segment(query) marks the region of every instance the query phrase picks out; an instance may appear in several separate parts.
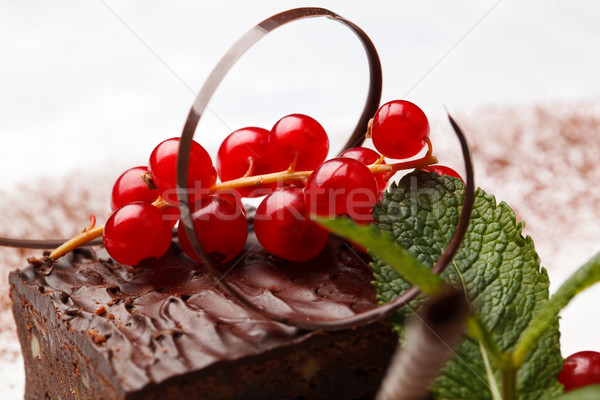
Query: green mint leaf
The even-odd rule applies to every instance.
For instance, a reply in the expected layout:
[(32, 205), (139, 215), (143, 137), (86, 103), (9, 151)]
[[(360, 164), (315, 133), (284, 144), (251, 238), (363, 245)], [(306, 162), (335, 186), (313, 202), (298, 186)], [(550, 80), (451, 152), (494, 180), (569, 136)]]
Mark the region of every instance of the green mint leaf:
[(467, 321), (467, 331), (470, 336), (478, 340), (487, 352), (488, 355), (497, 366), (505, 364), (505, 354), (501, 352), (496, 343), (491, 332), (487, 328), (478, 316), (471, 316)]
[[(469, 228), (461, 246), (451, 263), (442, 275), (446, 282), (463, 290), (472, 304), (482, 326), (502, 353), (513, 351), (523, 332), (530, 326), (532, 319), (547, 301), (549, 284), (546, 271), (541, 267), (531, 239), (522, 235), (523, 223), (517, 224), (514, 212), (504, 202), (497, 204), (495, 198), (478, 188)], [(402, 179), (398, 185), (393, 184), (373, 213), (381, 229), (390, 232), (396, 242), (405, 248), (426, 266), (433, 266), (449, 243), (459, 219), (465, 187), (459, 179), (416, 170)], [(500, 375), (492, 357), (478, 340), (470, 337), (461, 344), (432, 387), (435, 397), (439, 399), (499, 399)], [(517, 375), (517, 387), (520, 399), (550, 399), (560, 394), (563, 387), (555, 380), (562, 364), (559, 344), (558, 321), (555, 317), (538, 342), (537, 346), (526, 358)], [(411, 286), (383, 261), (379, 260), (372, 263), (375, 274), (375, 286), (382, 301), (388, 301)], [(392, 322), (397, 330), (402, 332), (402, 322), (418, 303), (410, 307), (403, 308)]]
[(600, 385), (593, 385), (571, 391), (554, 399), (556, 400), (596, 400), (600, 399)]
[(317, 222), (334, 232), (343, 236), (368, 249), (378, 255), (378, 257), (386, 262), (400, 275), (409, 283), (418, 287), (425, 293), (431, 296), (440, 293), (443, 283), (442, 279), (419, 261), (410, 253), (404, 248), (392, 240), (388, 232), (382, 231), (375, 225), (365, 226), (357, 225), (351, 218), (328, 219), (318, 218)]
[(560, 312), (570, 301), (574, 296), (594, 284), (600, 281), (600, 252), (581, 267), (566, 281), (561, 286), (551, 298), (536, 315), (532, 322), (520, 341), (513, 355), (515, 365), (520, 365), (524, 360), (528, 353), (536, 346), (538, 339), (554, 321)]

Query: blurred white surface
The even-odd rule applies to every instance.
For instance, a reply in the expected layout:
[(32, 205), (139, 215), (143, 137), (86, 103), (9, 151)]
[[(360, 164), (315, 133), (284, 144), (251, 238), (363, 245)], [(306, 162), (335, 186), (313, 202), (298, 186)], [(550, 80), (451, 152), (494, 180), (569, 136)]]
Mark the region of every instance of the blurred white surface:
[[(113, 1), (78, 2), (73, 0), (55, 3), (0, 2), (0, 151), (0, 169), (11, 172), (2, 176), (0, 188), (7, 188), (23, 179), (42, 174), (56, 175), (84, 166), (95, 168), (113, 166), (110, 172), (117, 175), (122, 166), (143, 163), (154, 144), (166, 137), (179, 135), (194, 95), (214, 65), (234, 41), (256, 23), (278, 11), (307, 4), (299, 1), (248, 3), (239, 1), (207, 2), (163, 2), (125, 3)], [(446, 106), (451, 110), (489, 104), (594, 98), (600, 97), (600, 53), (595, 51), (600, 33), (600, 8), (592, 1), (567, 2), (554, 0), (543, 2), (488, 1), (462, 2), (357, 2), (329, 1), (320, 4), (355, 22), (370, 35), (380, 54), (384, 71), (384, 101), (404, 97), (435, 113)], [(226, 79), (209, 106), (211, 110), (200, 124), (198, 138), (214, 153), (220, 140), (233, 129), (252, 124), (270, 127), (284, 114), (301, 111), (317, 117), (330, 132), (343, 134), (352, 127), (363, 104), (367, 83), (367, 67), (360, 44), (347, 28), (322, 18), (300, 21), (277, 30), (251, 49)]]
[[(6, 192), (42, 176), (60, 176), (75, 170), (103, 171), (116, 178), (124, 168), (146, 163), (149, 152), (162, 139), (179, 135), (194, 96), (217, 61), (237, 38), (262, 19), (288, 8), (311, 5), (328, 8), (358, 24), (369, 34), (380, 54), (384, 72), (383, 101), (404, 97), (422, 106), (430, 114), (440, 114), (445, 110), (472, 110), (483, 105), (600, 99), (600, 54), (597, 50), (600, 33), (600, 9), (595, 1), (487, 1), (363, 2), (329, 1), (325, 2), (269, 1), (251, 5), (241, 1), (203, 2), (121, 2), (105, 0), (86, 2), (69, 0), (58, 3), (0, 2), (0, 191)], [(321, 18), (298, 22), (279, 29), (254, 47), (229, 74), (210, 105), (195, 137), (214, 155), (221, 140), (231, 131), (250, 124), (270, 128), (281, 116), (298, 111), (317, 117), (334, 138), (344, 137), (353, 127), (364, 101), (367, 85), (367, 66), (359, 41), (344, 27)], [(563, 313), (563, 354), (583, 349), (600, 349), (592, 328), (600, 322), (586, 305), (600, 303), (600, 291), (596, 288)], [(3, 368), (12, 387), (22, 388), (22, 370)], [(558, 270), (550, 277), (555, 285), (566, 278)], [(22, 398), (22, 393), (11, 389), (3, 398)]]

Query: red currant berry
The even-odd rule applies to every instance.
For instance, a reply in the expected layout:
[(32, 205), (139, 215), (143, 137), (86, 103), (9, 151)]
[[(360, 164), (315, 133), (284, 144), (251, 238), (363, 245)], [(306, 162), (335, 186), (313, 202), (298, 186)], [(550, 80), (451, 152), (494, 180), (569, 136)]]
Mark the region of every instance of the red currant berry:
[(139, 202), (134, 202), (117, 209), (111, 215), (106, 222), (103, 233), (103, 239), (105, 247), (111, 257), (120, 264), (135, 265), (147, 258), (159, 258), (166, 252), (170, 245), (172, 237), (171, 225), (164, 218), (161, 210), (149, 203)]
[(370, 213), (377, 199), (377, 186), (374, 175), (362, 162), (348, 158), (335, 158), (325, 162), (315, 169), (308, 179), (306, 186), (306, 201), (311, 213), (323, 216), (330, 216), (346, 214), (358, 221), (362, 221), (372, 218)]
[(130, 203), (137, 201), (152, 203), (158, 198), (158, 192), (155, 190), (150, 190), (142, 178), (143, 174), (149, 170), (145, 167), (142, 166), (129, 169), (120, 176), (115, 183), (112, 190), (111, 203), (111, 208), (113, 211)]
[(317, 121), (310, 117), (302, 114), (293, 114), (282, 118), (275, 124), (271, 131), (269, 138), (269, 143), (277, 163), (279, 169), (284, 170), (288, 168), (295, 158), (296, 153), (298, 153), (298, 160), (296, 166), (296, 170), (312, 170), (326, 159), (329, 149), (329, 139), (324, 129)]
[(396, 100), (387, 103), (380, 107), (373, 118), (371, 129), (371, 134), (374, 146), (379, 152), (389, 158), (396, 159), (402, 159), (409, 158), (417, 154), (426, 144), (426, 139), (429, 135), (430, 130), (427, 118), (423, 111), (413, 103), (403, 100)]
[[(233, 132), (223, 141), (219, 149), (217, 157), (217, 169), (219, 177), (222, 181), (227, 181), (243, 177), (249, 172), (249, 176), (253, 176), (266, 174), (279, 171), (274, 164), (269, 145), (269, 131), (261, 128), (251, 127), (247, 127)], [(254, 197), (263, 196), (271, 191), (275, 188), (275, 184), (263, 185), (258, 188), (242, 188), (236, 189), (242, 197)], [(287, 168), (286, 166), (279, 170)]]
[[(351, 158), (359, 161), (368, 166), (374, 163), (381, 158), (380, 154), (371, 149), (363, 147), (356, 147), (347, 150), (340, 155), (340, 157), (345, 158)], [(378, 193), (379, 195), (385, 191), (387, 184), (385, 177), (388, 173), (379, 173), (374, 175), (377, 183)], [(381, 164), (385, 164), (384, 160)]]
[(291, 181), (278, 181), (277, 186), (277, 188), (297, 188), (304, 189), (305, 187), (305, 182), (302, 180), (293, 180)]
[(254, 226), (257, 239), (268, 252), (283, 259), (299, 262), (311, 259), (318, 255), (327, 243), (329, 232), (308, 218), (306, 205), (303, 190), (298, 188), (287, 188), (277, 190), (267, 196), (261, 203), (256, 211)]
[[(241, 252), (245, 245), (248, 233), (248, 227), (245, 214), (238, 208), (234, 202), (227, 199), (225, 195), (211, 195), (201, 198), (194, 206), (192, 217), (194, 226), (204, 250), (213, 262), (220, 263), (228, 261)], [(196, 255), (183, 224), (180, 222), (178, 229), (179, 242), (184, 252), (189, 256), (199, 262), (202, 262)]]
[(163, 219), (164, 219), (170, 224), (171, 228), (174, 228), (177, 223), (181, 218), (179, 207), (175, 206), (171, 207), (169, 207), (163, 210), (162, 209), (163, 215)]
[(566, 358), (561, 371), (558, 376), (558, 381), (564, 386), (565, 392), (581, 387), (600, 383), (600, 353), (592, 351), (583, 351), (574, 354)]
[(464, 181), (460, 175), (454, 170), (448, 167), (440, 165), (431, 165), (426, 167), (422, 168), (424, 171), (437, 173), (442, 176), (447, 175), (455, 177), (460, 179)]
[[(158, 188), (160, 194), (164, 200), (172, 204), (178, 204), (178, 197), (176, 192), (177, 168), (177, 160), (180, 142), (180, 138), (171, 138), (162, 142), (152, 151), (149, 162), (149, 168), (151, 172), (154, 183)], [(214, 168), (210, 156), (202, 146), (196, 142), (192, 141), (188, 173), (188, 188), (193, 195), (191, 202), (200, 196), (207, 193), (213, 181)]]
[(224, 191), (219, 191), (212, 194), (215, 196), (221, 197), (223, 198), (230, 202), (234, 203), (238, 208), (244, 215), (245, 216), (247, 216), (245, 207), (242, 202), (242, 198), (236, 190), (222, 190)]

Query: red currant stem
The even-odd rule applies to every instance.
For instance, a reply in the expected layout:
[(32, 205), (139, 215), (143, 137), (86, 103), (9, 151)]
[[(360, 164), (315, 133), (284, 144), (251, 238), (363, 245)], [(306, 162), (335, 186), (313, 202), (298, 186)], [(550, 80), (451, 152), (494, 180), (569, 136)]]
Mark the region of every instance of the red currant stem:
[(392, 164), (377, 164), (377, 162), (368, 166), (372, 173), (394, 173), (401, 170), (412, 169), (419, 169), (425, 167), (429, 165), (436, 164), (438, 161), (436, 157), (431, 155), (427, 155), (420, 159), (403, 162), (396, 163)]
[[(307, 178), (311, 175), (313, 171), (293, 171), (294, 161), (287, 170), (279, 172), (248, 177), (244, 177), (216, 184), (211, 187), (211, 192), (215, 192), (226, 189), (234, 189), (255, 186), (262, 184), (272, 183), (280, 181), (292, 181), (303, 180)], [(419, 169), (438, 162), (437, 158), (431, 155), (427, 155), (420, 159), (390, 164), (379, 164), (379, 160), (367, 167), (374, 173), (382, 173), (387, 172), (392, 174), (398, 171), (408, 169)]]
[[(256, 186), (263, 184), (279, 182), (280, 181), (304, 181), (311, 175), (313, 171), (293, 171), (297, 162), (298, 156), (297, 154), (287, 170), (279, 172), (254, 176), (248, 176), (220, 183), (214, 184), (210, 189), (210, 193), (216, 192), (227, 189), (233, 189)], [(64, 243), (50, 253), (49, 258), (55, 260), (61, 257), (74, 249), (102, 236), (104, 226), (95, 227), (91, 229), (92, 225), (78, 235)], [(392, 175), (399, 170), (410, 169), (418, 169), (438, 162), (437, 158), (429, 154), (420, 159), (391, 164), (379, 164), (380, 159), (367, 167), (374, 173), (379, 173), (386, 172)], [(173, 206), (160, 198), (151, 204), (161, 209), (165, 209)], [(249, 170), (254, 167), (252, 161)]]
[(427, 150), (426, 156), (432, 156), (433, 152), (433, 146), (431, 141), (428, 135), (425, 139), (428, 147), (428, 152)]
[(263, 184), (272, 183), (282, 180), (288, 181), (301, 180), (309, 176), (313, 171), (300, 171), (290, 172), (286, 171), (254, 176), (248, 177), (244, 177), (216, 184), (211, 187), (210, 192), (217, 192), (226, 189), (233, 189), (256, 186)]
[(87, 229), (82, 232), (78, 235), (72, 238), (58, 247), (52, 251), (48, 257), (53, 260), (55, 260), (59, 258), (78, 247), (83, 245), (87, 243), (96, 238), (101, 237), (103, 232), (104, 226), (100, 226), (92, 229)]
[(244, 175), (243, 176), (243, 177), (247, 177), (251, 176), (254, 171), (255, 162), (253, 157), (249, 157), (248, 159), (249, 165), (248, 169)]
[(365, 139), (370, 139), (372, 136), (371, 131), (373, 120), (373, 118), (371, 118), (368, 122), (367, 128), (367, 132), (365, 134)]
[[(394, 166), (399, 165), (399, 167), (395, 167), (390, 170), (385, 170), (381, 172), (387, 172), (384, 177), (384, 181), (388, 182), (387, 181), (393, 177), (398, 170), (412, 168), (421, 168), (425, 166), (438, 163), (437, 158), (433, 154), (433, 146), (431, 141), (429, 137), (426, 137), (426, 143), (428, 147), (427, 153), (423, 158), (405, 163), (389, 164)], [(378, 165), (382, 163), (385, 157), (382, 155), (380, 159), (370, 166), (369, 167), (373, 173), (378, 173), (371, 167)], [(420, 165), (402, 167), (401, 168), (402, 164), (407, 165), (410, 163), (415, 163)]]
[(90, 215), (90, 225), (81, 232), (83, 233), (87, 231), (91, 231), (90, 230), (94, 229), (94, 228), (96, 224), (96, 219), (95, 215), (91, 214)]
[(299, 156), (299, 152), (295, 152), (294, 158), (292, 161), (292, 162), (287, 170), (288, 173), (290, 173), (294, 172), (297, 165), (298, 160)]

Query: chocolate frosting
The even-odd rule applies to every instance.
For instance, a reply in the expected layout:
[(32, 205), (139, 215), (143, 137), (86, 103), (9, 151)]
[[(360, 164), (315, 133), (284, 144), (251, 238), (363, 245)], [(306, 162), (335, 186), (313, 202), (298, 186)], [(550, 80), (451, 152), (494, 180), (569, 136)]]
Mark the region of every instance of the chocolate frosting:
[[(215, 363), (263, 353), (271, 349), (305, 340), (309, 337), (327, 333), (306, 331), (266, 319), (251, 312), (226, 293), (201, 266), (183, 254), (177, 245), (173, 245), (166, 255), (158, 260), (149, 260), (137, 267), (127, 267), (116, 263), (106, 257), (104, 251), (79, 250), (59, 261), (49, 273), (32, 266), (18, 272), (24, 284), (48, 297), (56, 308), (59, 325), (64, 323), (75, 336), (90, 335), (86, 346), (92, 346), (102, 356), (98, 366), (108, 376), (119, 377), (121, 387), (126, 391), (133, 391), (183, 373), (200, 370)], [(372, 273), (368, 267), (368, 259), (341, 239), (332, 236), (327, 246), (317, 258), (303, 263), (288, 262), (269, 255), (252, 235), (242, 255), (222, 267), (226, 281), (258, 306), (270, 312), (295, 318), (303, 318), (323, 321), (351, 316), (376, 307), (376, 295), (371, 285)]]

